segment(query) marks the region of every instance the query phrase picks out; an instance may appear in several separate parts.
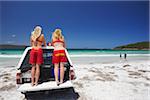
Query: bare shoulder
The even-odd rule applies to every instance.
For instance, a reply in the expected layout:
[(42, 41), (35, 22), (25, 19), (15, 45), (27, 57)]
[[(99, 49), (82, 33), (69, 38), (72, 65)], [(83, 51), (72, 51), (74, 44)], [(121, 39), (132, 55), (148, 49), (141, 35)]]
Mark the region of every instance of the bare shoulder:
[(30, 40), (34, 39), (33, 38), (32, 34), (30, 37)]
[(42, 37), (44, 37), (44, 34), (41, 34)]
[(62, 37), (61, 41), (65, 41), (64, 37), (63, 39)]
[(56, 41), (56, 39), (54, 38), (52, 38), (52, 41)]
[(41, 34), (41, 38), (44, 38), (44, 34)]

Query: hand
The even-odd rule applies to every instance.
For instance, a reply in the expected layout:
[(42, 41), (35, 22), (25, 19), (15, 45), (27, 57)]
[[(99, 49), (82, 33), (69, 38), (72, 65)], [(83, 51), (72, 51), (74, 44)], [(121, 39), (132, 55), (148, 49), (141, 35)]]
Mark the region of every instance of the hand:
[(46, 44), (49, 46), (51, 46), (51, 43), (49, 42)]

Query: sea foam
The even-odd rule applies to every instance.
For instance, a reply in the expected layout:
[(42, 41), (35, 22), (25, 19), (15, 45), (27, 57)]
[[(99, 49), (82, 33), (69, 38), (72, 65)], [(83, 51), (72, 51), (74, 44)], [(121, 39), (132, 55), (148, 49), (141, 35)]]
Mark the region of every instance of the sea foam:
[[(79, 54), (81, 55), (77, 54), (70, 54), (70, 57), (117, 57), (118, 56), (119, 58), (119, 54), (96, 54), (98, 55), (94, 54)], [(0, 58), (21, 58), (22, 55), (18, 54), (20, 55), (12, 55), (0, 54)], [(145, 56), (150, 57), (150, 54), (127, 54), (127, 56)], [(122, 57), (124, 56), (123, 54)]]

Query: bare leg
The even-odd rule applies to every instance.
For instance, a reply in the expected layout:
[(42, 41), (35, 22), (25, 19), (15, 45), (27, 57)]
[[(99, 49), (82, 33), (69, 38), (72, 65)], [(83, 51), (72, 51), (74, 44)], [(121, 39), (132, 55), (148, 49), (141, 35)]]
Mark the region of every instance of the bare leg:
[(63, 83), (64, 77), (64, 63), (62, 63), (64, 62), (60, 63), (60, 83)]
[(33, 63), (31, 71), (31, 84), (33, 87), (34, 83), (35, 73), (35, 65)]
[(55, 80), (57, 83), (57, 85), (59, 81), (58, 78), (58, 70), (59, 64), (57, 63), (55, 64), (54, 65), (54, 70)]
[(35, 85), (39, 84), (38, 83), (39, 78), (40, 74), (40, 65), (38, 64), (36, 64), (36, 68), (35, 79)]

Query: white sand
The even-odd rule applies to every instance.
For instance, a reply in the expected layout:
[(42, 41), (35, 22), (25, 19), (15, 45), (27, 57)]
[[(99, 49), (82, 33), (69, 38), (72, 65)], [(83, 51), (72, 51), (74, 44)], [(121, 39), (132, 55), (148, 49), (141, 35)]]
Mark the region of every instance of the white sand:
[(19, 92), (15, 89), (17, 89), (16, 86), (16, 70), (17, 72), (16, 66), (19, 60), (20, 59), (8, 58), (2, 58), (4, 59), (0, 59), (0, 100), (23, 100), (24, 96), (25, 95), (23, 95)]
[[(76, 74), (77, 78), (75, 81), (73, 81), (75, 92), (79, 94), (78, 100), (150, 100), (150, 59), (149, 61), (147, 57), (129, 57), (128, 60), (129, 61), (121, 60), (118, 58), (111, 58), (91, 57), (81, 57), (83, 58), (77, 57), (71, 57), (72, 61), (73, 61)], [(16, 66), (19, 60), (20, 59), (14, 58), (2, 58), (4, 59), (0, 59), (0, 100), (25, 100), (24, 95), (23, 95), (17, 91), (15, 85)], [(61, 100), (64, 98), (60, 98), (56, 96), (56, 100)], [(49, 97), (49, 99), (54, 99), (54, 96), (53, 98)]]
[[(141, 63), (135, 64), (136, 63), (132, 63), (128, 64), (107, 64), (84, 65), (76, 65), (75, 70), (76, 68), (76, 73), (78, 77), (74, 82), (76, 89), (76, 91), (78, 91), (85, 94), (84, 95), (89, 99), (87, 100), (149, 100), (150, 98), (150, 65)], [(122, 67), (125, 66), (126, 65), (126, 67)]]

